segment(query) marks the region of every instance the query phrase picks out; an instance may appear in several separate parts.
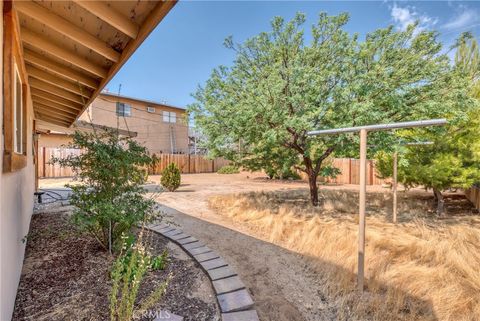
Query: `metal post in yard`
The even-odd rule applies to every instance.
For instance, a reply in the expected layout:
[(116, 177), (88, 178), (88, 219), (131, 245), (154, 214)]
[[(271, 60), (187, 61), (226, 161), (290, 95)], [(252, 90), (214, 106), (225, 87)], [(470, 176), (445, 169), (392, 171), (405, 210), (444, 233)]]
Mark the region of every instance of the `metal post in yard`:
[(364, 285), (364, 272), (365, 250), (365, 230), (366, 192), (366, 176), (367, 164), (366, 160), (367, 148), (367, 129), (360, 129), (360, 178), (359, 213), (358, 252), (358, 265), (357, 284), (360, 291), (363, 291)]
[(393, 180), (392, 184), (393, 184), (392, 188), (393, 196), (393, 223), (397, 223), (397, 177), (398, 157), (398, 153), (396, 150), (393, 155)]
[(409, 128), (433, 126), (443, 125), (447, 124), (447, 119), (432, 119), (430, 120), (426, 120), (373, 125), (353, 127), (332, 129), (313, 130), (307, 133), (310, 136), (328, 135), (355, 132), (360, 132), (360, 186), (359, 209), (359, 224), (358, 247), (358, 270), (357, 276), (358, 288), (362, 293), (364, 289), (365, 253), (365, 230), (366, 222), (365, 218), (366, 214), (366, 165), (367, 143), (367, 132), (372, 131), (383, 131), (404, 128)]

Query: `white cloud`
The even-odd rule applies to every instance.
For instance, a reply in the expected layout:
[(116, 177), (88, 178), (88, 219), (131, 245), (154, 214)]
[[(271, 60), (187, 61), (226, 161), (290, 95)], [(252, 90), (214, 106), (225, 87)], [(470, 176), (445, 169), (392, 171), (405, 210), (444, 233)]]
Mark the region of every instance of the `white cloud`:
[(398, 29), (402, 30), (406, 30), (409, 25), (414, 23), (418, 21), (417, 31), (428, 29), (434, 26), (438, 21), (438, 19), (429, 16), (425, 14), (421, 14), (417, 11), (415, 7), (411, 6), (400, 7), (395, 4), (391, 9), (391, 16), (396, 25)]
[(456, 13), (454, 17), (450, 19), (447, 23), (441, 27), (448, 30), (454, 30), (458, 29), (467, 28), (477, 23), (480, 23), (480, 15), (477, 10), (471, 9), (467, 8), (469, 7), (463, 6), (459, 6)]

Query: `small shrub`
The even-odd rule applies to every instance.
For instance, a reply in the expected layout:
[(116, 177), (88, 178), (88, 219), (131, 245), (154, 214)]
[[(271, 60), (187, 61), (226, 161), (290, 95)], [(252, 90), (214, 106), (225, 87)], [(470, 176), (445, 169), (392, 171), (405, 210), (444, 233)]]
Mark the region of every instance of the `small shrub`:
[(52, 162), (58, 164), (62, 167), (71, 167), (75, 173), (74, 180), (82, 184), (65, 185), (72, 189), (73, 193), (70, 202), (75, 208), (72, 220), (78, 226), (80, 230), (90, 234), (98, 241), (100, 245), (111, 253), (115, 248), (119, 248), (121, 244), (117, 243), (120, 235), (130, 232), (131, 228), (142, 222), (147, 222), (157, 218), (153, 200), (144, 198), (146, 191), (142, 186), (147, 178), (145, 168), (151, 164), (152, 160), (146, 148), (129, 137), (119, 137), (113, 130), (101, 133), (88, 133), (76, 132), (73, 136), (73, 141), (68, 147), (82, 150), (81, 155), (71, 155), (65, 158), (52, 158)]
[(222, 167), (216, 172), (219, 174), (236, 174), (240, 172), (238, 167), (231, 165), (227, 165)]
[(115, 260), (111, 274), (112, 282), (112, 288), (110, 294), (110, 321), (128, 321), (133, 320), (135, 314), (141, 314), (158, 301), (164, 294), (171, 277), (171, 275), (144, 300), (136, 310), (134, 306), (141, 283), (149, 269), (156, 270), (165, 268), (167, 253), (165, 250), (161, 256), (154, 257), (149, 251), (147, 245), (143, 239), (143, 230), (136, 241), (132, 244), (130, 237), (122, 236), (123, 242), (121, 253)]
[(162, 173), (161, 181), (161, 185), (169, 191), (172, 192), (176, 190), (180, 186), (181, 180), (181, 175), (180, 170), (176, 164), (172, 163), (170, 163), (164, 170)]

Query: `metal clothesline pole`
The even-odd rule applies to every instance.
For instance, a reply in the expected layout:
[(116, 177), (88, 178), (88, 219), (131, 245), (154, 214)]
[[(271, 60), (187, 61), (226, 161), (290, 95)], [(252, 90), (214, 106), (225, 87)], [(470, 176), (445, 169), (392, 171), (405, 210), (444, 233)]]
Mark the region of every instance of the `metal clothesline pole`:
[(367, 140), (367, 135), (369, 131), (383, 131), (395, 129), (434, 126), (438, 126), (447, 124), (447, 119), (429, 119), (431, 120), (426, 120), (403, 122), (373, 125), (352, 127), (333, 129), (327, 129), (310, 131), (306, 134), (310, 136), (328, 135), (355, 132), (360, 132), (360, 179), (359, 212), (358, 254), (358, 268), (357, 281), (358, 289), (363, 293), (364, 287), (365, 250), (365, 232), (366, 222), (365, 218), (366, 206), (366, 170)]

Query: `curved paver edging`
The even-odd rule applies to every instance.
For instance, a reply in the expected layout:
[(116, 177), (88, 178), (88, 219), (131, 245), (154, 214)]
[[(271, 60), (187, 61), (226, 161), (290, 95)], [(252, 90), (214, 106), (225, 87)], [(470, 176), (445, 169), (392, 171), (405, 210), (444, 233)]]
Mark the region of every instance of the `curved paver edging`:
[(257, 313), (254, 308), (254, 302), (236, 272), (230, 267), (226, 261), (200, 241), (195, 238), (172, 226), (163, 223), (147, 225), (148, 229), (160, 234), (179, 245), (182, 249), (198, 262), (211, 280), (221, 312), (222, 321), (259, 321)]

